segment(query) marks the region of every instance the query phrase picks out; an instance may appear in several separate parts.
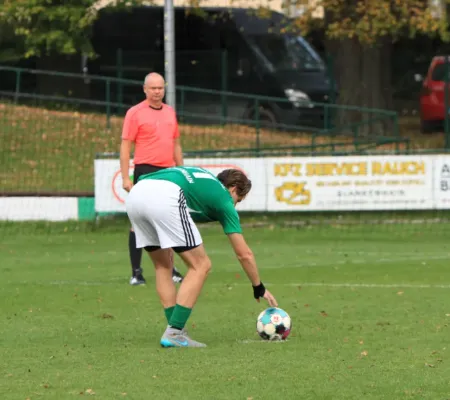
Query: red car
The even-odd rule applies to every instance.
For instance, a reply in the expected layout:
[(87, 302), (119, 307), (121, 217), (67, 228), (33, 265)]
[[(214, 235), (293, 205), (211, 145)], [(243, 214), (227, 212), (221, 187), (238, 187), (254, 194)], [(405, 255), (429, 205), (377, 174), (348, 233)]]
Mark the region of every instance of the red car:
[[(423, 80), (422, 89), (420, 95), (421, 132), (427, 133), (444, 129), (445, 111), (450, 111), (450, 91), (448, 91), (447, 104), (446, 104), (444, 88), (445, 86), (445, 76), (447, 70), (449, 75), (447, 79), (448, 85), (450, 87), (450, 56), (447, 64), (444, 56), (437, 56), (432, 58), (427, 74)], [(416, 75), (416, 80), (422, 80), (421, 75)]]

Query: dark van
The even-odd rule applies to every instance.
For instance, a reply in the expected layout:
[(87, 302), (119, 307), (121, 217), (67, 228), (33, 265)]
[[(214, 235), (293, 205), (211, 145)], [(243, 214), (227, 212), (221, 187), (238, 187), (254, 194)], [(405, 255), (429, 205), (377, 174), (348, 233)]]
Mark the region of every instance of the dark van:
[[(303, 37), (288, 33), (288, 20), (284, 15), (274, 12), (262, 18), (249, 9), (203, 8), (194, 12), (187, 8), (175, 8), (176, 85), (246, 94), (283, 98), (286, 102), (261, 101), (259, 112), (260, 118), (268, 124), (276, 123), (318, 127), (323, 126), (323, 108), (311, 102), (327, 103), (334, 96), (324, 63), (318, 54)], [(164, 30), (163, 7), (150, 6), (134, 8), (130, 11), (113, 11), (102, 10), (93, 29), (92, 42), (99, 57), (88, 63), (87, 67), (90, 74), (118, 76), (128, 79), (142, 80), (147, 72), (156, 71), (164, 74)], [(177, 110), (187, 117), (205, 120), (218, 117), (251, 119), (255, 114), (254, 101), (237, 97), (216, 95), (187, 91), (183, 93), (177, 90)], [(131, 105), (141, 100), (143, 95), (140, 87), (132, 86), (114, 87), (115, 100)]]

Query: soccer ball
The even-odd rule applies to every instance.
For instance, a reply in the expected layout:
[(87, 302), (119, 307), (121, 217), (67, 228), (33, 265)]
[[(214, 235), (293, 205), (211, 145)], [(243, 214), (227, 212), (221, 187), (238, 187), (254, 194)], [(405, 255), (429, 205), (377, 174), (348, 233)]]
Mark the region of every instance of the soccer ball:
[(269, 308), (260, 313), (257, 319), (257, 331), (260, 337), (265, 340), (285, 340), (289, 336), (291, 328), (291, 318), (283, 309), (274, 307), (273, 308)]

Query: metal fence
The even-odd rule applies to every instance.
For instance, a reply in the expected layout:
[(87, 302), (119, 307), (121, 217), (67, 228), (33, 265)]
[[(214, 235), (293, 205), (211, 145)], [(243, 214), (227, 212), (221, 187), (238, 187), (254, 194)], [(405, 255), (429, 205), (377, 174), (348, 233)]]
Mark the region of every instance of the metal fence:
[[(177, 86), (177, 112), (185, 122), (194, 120), (208, 124), (236, 122), (250, 124), (256, 127), (268, 126), (287, 131), (302, 131), (331, 136), (337, 133), (357, 137), (370, 137), (376, 139), (377, 136), (399, 137), (398, 118), (397, 113), (390, 111), (309, 101), (302, 102), (286, 98), (278, 98), (234, 93), (221, 90), (213, 90), (196, 87)], [(76, 74), (51, 71), (24, 69), (0, 66), (1, 79), (0, 94), (21, 103), (25, 103), (27, 99), (40, 100), (43, 105), (69, 108), (92, 112), (105, 113), (107, 126), (109, 126), (112, 115), (123, 115), (127, 108), (143, 100), (142, 81), (116, 78), (103, 76)], [(124, 93), (128, 94), (124, 103)]]
[[(119, 147), (124, 112), (132, 105), (117, 102), (118, 86), (136, 91), (136, 102), (143, 101), (142, 82), (96, 76), (0, 67), (2, 87), (0, 93), (0, 125), (2, 129), (2, 140), (0, 158), (3, 171), (7, 171), (1, 177), (1, 192), (36, 193), (79, 193), (92, 191), (93, 161), (98, 152), (116, 152)], [(245, 96), (232, 93), (187, 87), (177, 87), (178, 104), (177, 109), (183, 146), (186, 156), (207, 156), (212, 157), (239, 156), (364, 154), (382, 151), (397, 153), (409, 151), (409, 141), (400, 137), (397, 114), (392, 112), (311, 102), (307, 107), (294, 108), (288, 99), (269, 98), (260, 96)], [(293, 123), (282, 123), (268, 119), (267, 108), (275, 106), (294, 116)], [(10, 82), (9, 87), (3, 82)]]

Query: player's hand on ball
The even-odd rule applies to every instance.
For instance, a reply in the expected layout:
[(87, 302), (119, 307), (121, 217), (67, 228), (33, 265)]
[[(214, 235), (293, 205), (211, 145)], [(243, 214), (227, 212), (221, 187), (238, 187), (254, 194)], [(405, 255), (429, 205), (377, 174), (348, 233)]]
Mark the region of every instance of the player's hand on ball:
[(278, 305), (278, 304), (274, 296), (266, 289), (264, 296), (263, 296), (268, 302), (271, 307), (277, 307)]
[(127, 191), (128, 192), (132, 189), (133, 185), (132, 181), (128, 178), (128, 179), (123, 180), (123, 189)]
[(259, 303), (260, 301), (261, 296), (262, 297), (267, 300), (270, 306), (275, 307), (278, 305), (276, 300), (272, 294), (265, 288), (262, 282), (257, 286), (252, 286), (253, 288), (254, 293), (254, 297)]

